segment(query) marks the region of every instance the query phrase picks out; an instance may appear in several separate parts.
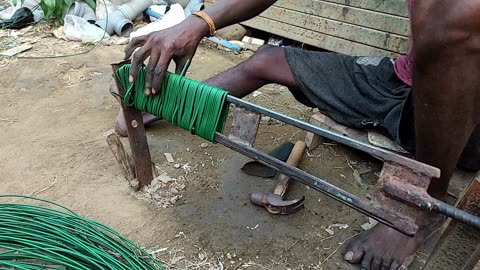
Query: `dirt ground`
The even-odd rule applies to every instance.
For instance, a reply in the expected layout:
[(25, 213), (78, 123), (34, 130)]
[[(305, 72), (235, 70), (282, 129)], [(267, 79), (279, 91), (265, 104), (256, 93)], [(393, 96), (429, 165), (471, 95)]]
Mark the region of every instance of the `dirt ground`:
[[(290, 198), (306, 195), (306, 208), (291, 216), (272, 216), (249, 202), (250, 193), (257, 191), (270, 191), (275, 181), (247, 176), (240, 169), (247, 158), (220, 145), (202, 145), (205, 141), (165, 122), (161, 121), (149, 128), (147, 133), (152, 157), (158, 171), (182, 183), (173, 205), (166, 208), (150, 203), (146, 194), (134, 192), (122, 175), (116, 162), (103, 136), (104, 132), (112, 128), (119, 107), (108, 91), (113, 76), (109, 64), (122, 58), (123, 46), (101, 46), (86, 54), (65, 58), (37, 59), (3, 59), (0, 63), (0, 129), (0, 194), (24, 194), (50, 199), (69, 207), (84, 216), (106, 224), (149, 250), (170, 269), (357, 269), (342, 262), (339, 253), (344, 242), (364, 230), (359, 226), (369, 221), (367, 217), (296, 182), (289, 193)], [(326, 143), (305, 154), (299, 167), (367, 200), (371, 191), (358, 186), (352, 175), (353, 170), (361, 171), (369, 185), (373, 185), (381, 165), (374, 159), (332, 143)], [(249, 57), (251, 52), (235, 55), (202, 43), (187, 75), (195, 80), (202, 80), (227, 69)], [(300, 119), (308, 119), (312, 111), (296, 102), (285, 87), (268, 85), (246, 99)], [(294, 128), (273, 123), (263, 124), (260, 129), (255, 146), (266, 152), (285, 141), (304, 140), (305, 133)], [(68, 51), (83, 49), (78, 43), (61, 41), (45, 36), (51, 42), (41, 50), (36, 47), (25, 55), (48, 54), (64, 49)], [(175, 163), (168, 163), (163, 153), (172, 153)], [(417, 258), (417, 265), (427, 257), (421, 250)], [(333, 226), (334, 235), (330, 235), (325, 229), (335, 224), (344, 229)]]

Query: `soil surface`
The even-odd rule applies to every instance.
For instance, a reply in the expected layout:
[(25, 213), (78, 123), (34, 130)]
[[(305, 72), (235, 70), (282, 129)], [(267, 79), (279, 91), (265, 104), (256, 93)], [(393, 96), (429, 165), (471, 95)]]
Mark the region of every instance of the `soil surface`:
[[(355, 269), (342, 261), (340, 255), (341, 247), (347, 240), (363, 231), (361, 225), (369, 221), (367, 217), (299, 183), (294, 183), (291, 187), (288, 197), (306, 196), (305, 209), (288, 216), (273, 216), (249, 202), (250, 194), (257, 191), (266, 192), (272, 190), (275, 180), (248, 176), (240, 170), (247, 158), (222, 146), (209, 143), (163, 121), (158, 122), (148, 128), (147, 134), (153, 161), (158, 172), (180, 183), (174, 199), (165, 204), (153, 203), (151, 194), (135, 192), (123, 176), (103, 136), (105, 132), (113, 127), (119, 105), (108, 92), (112, 77), (110, 63), (123, 59), (123, 46), (100, 46), (86, 54), (65, 58), (31, 59), (3, 59), (0, 63), (0, 130), (0, 194), (24, 194), (50, 199), (66, 206), (89, 218), (104, 223), (149, 250), (170, 269)], [(300, 168), (358, 196), (368, 201), (381, 166), (377, 160), (333, 143), (325, 142), (316, 149), (305, 153)], [(203, 80), (229, 68), (249, 57), (252, 52), (236, 55), (202, 43), (187, 75), (195, 80)], [(253, 102), (300, 119), (307, 120), (313, 111), (296, 102), (285, 87), (268, 85), (246, 99)], [(258, 149), (268, 152), (285, 141), (304, 140), (305, 133), (292, 127), (264, 121), (260, 128), (255, 145)], [(42, 36), (25, 34), (26, 38), (47, 40), (38, 46), (33, 39), (34, 48), (23, 55), (37, 56), (82, 50), (86, 47), (79, 43), (57, 40), (49, 34)], [(361, 188), (352, 176), (355, 170), (361, 173), (369, 188)], [(416, 269), (427, 256), (421, 250), (417, 256)], [(174, 163), (167, 163), (164, 153), (171, 153)], [(124, 144), (128, 147), (128, 140), (123, 139)]]

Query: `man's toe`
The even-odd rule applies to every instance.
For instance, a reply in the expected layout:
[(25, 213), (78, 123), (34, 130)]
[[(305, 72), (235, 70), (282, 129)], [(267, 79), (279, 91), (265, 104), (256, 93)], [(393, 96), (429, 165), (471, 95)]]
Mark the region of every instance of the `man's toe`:
[(357, 236), (357, 237), (348, 242), (342, 253), (345, 261), (351, 264), (357, 264), (361, 262), (363, 258), (365, 253), (362, 247), (362, 238), (361, 238)]
[(398, 270), (400, 266), (400, 264), (395, 260), (391, 263), (390, 268), (390, 270)]
[(365, 255), (364, 253), (363, 259), (361, 263), (361, 268), (363, 269), (370, 270), (371, 268), (371, 266), (373, 258), (370, 254), (366, 253)]
[(392, 259), (387, 257), (386, 258), (384, 257), (382, 261), (382, 263), (381, 270), (390, 270), (391, 268), (392, 263)]
[(354, 249), (347, 251), (344, 255), (344, 260), (349, 263), (354, 264), (360, 263), (364, 255), (364, 253), (363, 251), (358, 249), (356, 250), (352, 250)]
[(372, 259), (371, 266), (370, 270), (380, 270), (382, 265), (382, 258), (378, 256), (376, 256)]

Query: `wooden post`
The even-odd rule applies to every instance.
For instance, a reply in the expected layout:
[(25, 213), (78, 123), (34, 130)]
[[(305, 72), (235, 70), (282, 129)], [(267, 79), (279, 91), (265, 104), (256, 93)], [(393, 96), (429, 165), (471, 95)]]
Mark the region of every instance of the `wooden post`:
[[(139, 189), (146, 185), (150, 184), (153, 179), (152, 163), (147, 140), (142, 116), (141, 112), (131, 107), (127, 106), (121, 101), (121, 104), (124, 114), (132, 155), (136, 176), (139, 183)], [(121, 62), (112, 64), (112, 67), (116, 84), (120, 95), (124, 97), (125, 91), (115, 75), (116, 70), (124, 64), (130, 63), (128, 61)]]

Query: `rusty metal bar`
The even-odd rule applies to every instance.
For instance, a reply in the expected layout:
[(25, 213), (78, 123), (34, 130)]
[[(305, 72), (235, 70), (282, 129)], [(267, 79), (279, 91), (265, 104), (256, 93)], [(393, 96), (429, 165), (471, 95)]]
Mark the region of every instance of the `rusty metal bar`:
[[(152, 163), (143, 122), (142, 114), (140, 111), (128, 106), (121, 102), (121, 105), (123, 110), (128, 133), (128, 138), (132, 152), (132, 156), (135, 168), (136, 177), (139, 183), (139, 188), (149, 184), (153, 179)], [(125, 61), (112, 64), (113, 73), (115, 74), (117, 69), (124, 64), (129, 63), (129, 61)], [(120, 96), (124, 96), (124, 90), (121, 84), (114, 75), (115, 80)]]
[(407, 167), (431, 177), (438, 178), (440, 177), (440, 169), (431, 166), (403, 156), (398, 154), (372, 145), (357, 141), (345, 136), (343, 136), (331, 131), (299, 120), (262, 107), (257, 105), (232, 96), (227, 96), (227, 101), (229, 102), (256, 112), (266, 115), (291, 125), (313, 133), (337, 142), (377, 157), (385, 161), (390, 161)]

